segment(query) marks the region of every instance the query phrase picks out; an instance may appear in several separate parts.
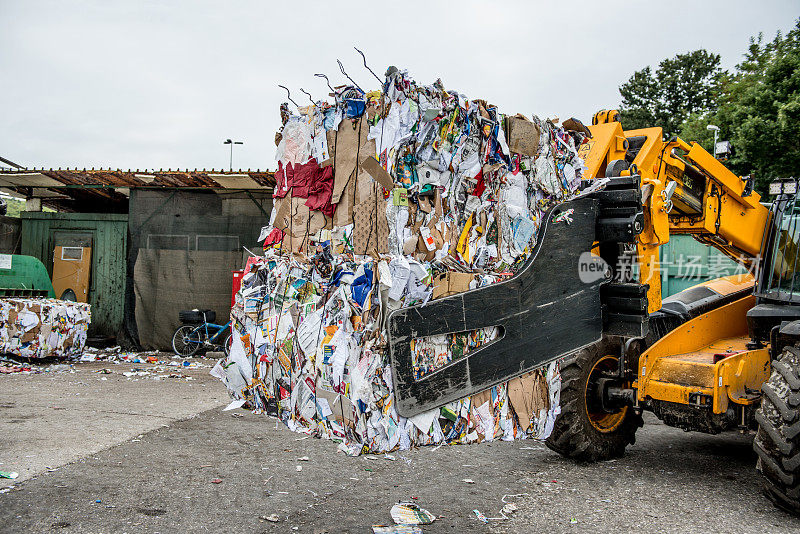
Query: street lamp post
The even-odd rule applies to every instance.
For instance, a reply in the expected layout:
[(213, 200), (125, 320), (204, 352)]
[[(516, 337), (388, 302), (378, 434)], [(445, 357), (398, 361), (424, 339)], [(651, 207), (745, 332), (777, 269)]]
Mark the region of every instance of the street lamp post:
[(710, 124), (708, 125), (707, 126), (707, 130), (713, 130), (714, 132), (714, 143), (712, 151), (712, 155), (716, 158), (716, 150), (718, 135), (719, 127), (715, 125)]
[(236, 145), (241, 145), (244, 143), (240, 141), (233, 141), (229, 138), (224, 141), (223, 144), (228, 145), (230, 145), (230, 161), (229, 163), (230, 171), (232, 171), (232, 156), (233, 146)]

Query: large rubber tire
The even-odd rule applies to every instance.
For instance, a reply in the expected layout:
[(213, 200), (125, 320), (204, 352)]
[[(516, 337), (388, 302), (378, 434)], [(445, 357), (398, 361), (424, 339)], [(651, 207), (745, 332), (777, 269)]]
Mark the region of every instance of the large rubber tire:
[(181, 356), (185, 358), (193, 355), (199, 350), (201, 345), (199, 335), (195, 334), (196, 340), (192, 339), (188, 337), (200, 327), (197, 325), (183, 325), (176, 330), (173, 336), (172, 343), (173, 350), (176, 355)]
[(593, 423), (590, 418), (587, 399), (587, 391), (590, 386), (589, 381), (592, 371), (602, 360), (616, 365), (619, 353), (619, 343), (605, 339), (595, 344), (566, 357), (561, 364), (562, 387), (561, 392), (561, 412), (555, 421), (553, 431), (546, 441), (547, 447), (566, 457), (579, 461), (594, 462), (620, 457), (624, 454), (626, 446), (634, 443), (636, 430), (643, 425), (642, 417), (630, 407), (620, 410), (617, 421), (602, 431), (597, 428), (597, 422)]
[(753, 446), (758, 456), (757, 469), (761, 475), (766, 495), (778, 506), (795, 514), (800, 514), (800, 345), (785, 347), (779, 359), (773, 362), (771, 375), (767, 382), (762, 385), (763, 394), (760, 407), (755, 414), (759, 427)]

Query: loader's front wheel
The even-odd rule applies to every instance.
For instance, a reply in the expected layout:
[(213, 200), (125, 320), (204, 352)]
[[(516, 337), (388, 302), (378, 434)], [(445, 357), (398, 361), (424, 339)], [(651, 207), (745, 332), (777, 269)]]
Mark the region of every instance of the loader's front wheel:
[(609, 340), (602, 341), (565, 358), (561, 365), (562, 388), (561, 393), (561, 412), (555, 422), (553, 431), (546, 441), (548, 447), (564, 456), (580, 461), (596, 462), (622, 456), (627, 445), (635, 443), (635, 432), (642, 424), (642, 417), (627, 405), (610, 411), (603, 408), (597, 391), (598, 381), (605, 373), (612, 373), (618, 368), (619, 344)]
[(765, 493), (777, 506), (796, 514), (800, 514), (800, 345), (785, 347), (779, 359), (773, 361), (771, 375), (767, 382), (762, 385), (763, 394), (760, 407), (755, 414), (759, 427), (753, 446), (758, 456), (757, 469), (762, 476)]

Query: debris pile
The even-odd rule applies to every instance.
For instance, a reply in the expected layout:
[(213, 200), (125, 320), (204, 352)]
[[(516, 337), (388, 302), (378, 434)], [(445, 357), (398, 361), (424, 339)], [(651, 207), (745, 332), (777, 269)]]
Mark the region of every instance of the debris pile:
[(142, 352), (128, 351), (119, 346), (102, 348), (86, 347), (80, 357), (80, 362), (106, 361), (116, 363), (159, 363), (159, 351), (146, 351)]
[(2, 298), (0, 302), (0, 352), (26, 358), (69, 357), (81, 354), (84, 348), (91, 316), (89, 304), (52, 299), (32, 298)]
[[(280, 417), (290, 429), (340, 441), (340, 449), (352, 454), (389, 451), (421, 445), (548, 437), (559, 410), (560, 377), (557, 363), (410, 419), (398, 416), (393, 404), (393, 385), (384, 328), (389, 311), (491, 284), (512, 276), (531, 252), (544, 211), (576, 194), (585, 168), (576, 148), (586, 141), (586, 128), (573, 118), (563, 128), (554, 121), (504, 115), (493, 105), (444, 88), (441, 81), (420, 86), (405, 72), (390, 66), (382, 90), (366, 92), (354, 85), (332, 89), (333, 103), (321, 101), (290, 114), (288, 104), (281, 105), (282, 129), (276, 136), (278, 173), (270, 225), (263, 230), (264, 256), (249, 258), (232, 313), (233, 342), (230, 354), (211, 371), (227, 385), (230, 395), (256, 411)], [(414, 340), (412, 349), (417, 379), (497, 337), (493, 327)]]

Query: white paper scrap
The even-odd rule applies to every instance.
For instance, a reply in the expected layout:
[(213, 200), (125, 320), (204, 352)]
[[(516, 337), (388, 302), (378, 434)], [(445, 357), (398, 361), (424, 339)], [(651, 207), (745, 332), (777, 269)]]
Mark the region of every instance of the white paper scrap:
[(244, 399), (236, 399), (238, 400), (233, 400), (227, 407), (222, 410), (224, 411), (228, 411), (240, 408), (245, 404), (246, 400)]
[(323, 397), (317, 397), (316, 400), (321, 417), (326, 419), (328, 417), (333, 413), (331, 409), (327, 399)]
[(422, 432), (426, 434), (428, 433), (434, 420), (440, 412), (440, 408), (436, 408), (426, 412), (416, 415), (408, 419), (415, 426)]

